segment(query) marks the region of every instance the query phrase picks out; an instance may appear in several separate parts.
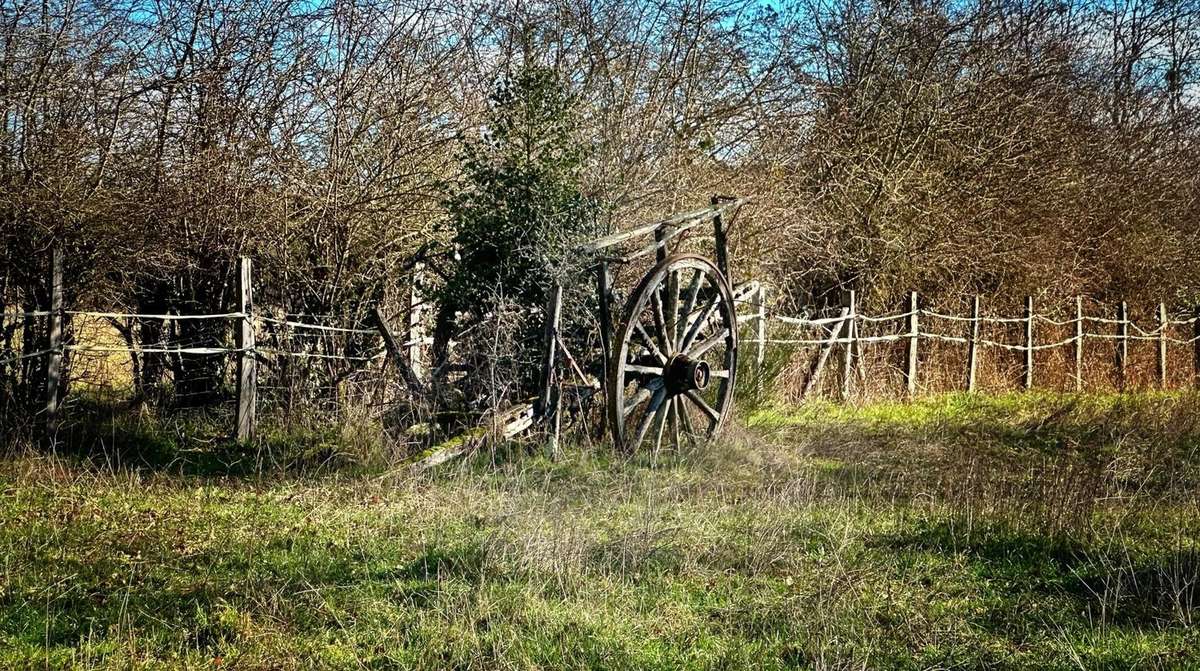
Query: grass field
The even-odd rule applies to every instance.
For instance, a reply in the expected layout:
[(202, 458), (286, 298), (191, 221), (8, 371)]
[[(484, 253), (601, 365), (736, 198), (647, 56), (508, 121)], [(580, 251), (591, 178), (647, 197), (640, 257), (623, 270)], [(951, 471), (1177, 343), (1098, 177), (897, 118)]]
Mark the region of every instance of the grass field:
[(977, 668), (1198, 668), (1200, 655), (1200, 398), (1188, 395), (1074, 396), (1018, 395), (994, 398), (940, 397), (913, 404), (760, 409), (715, 445), (649, 462), (615, 460), (594, 451), (569, 450), (557, 464), (514, 450), (482, 456), (418, 480), (352, 470), (252, 475), (181, 475), (159, 467), (108, 467), (105, 460), (19, 456), (0, 463), (0, 668), (378, 669)]

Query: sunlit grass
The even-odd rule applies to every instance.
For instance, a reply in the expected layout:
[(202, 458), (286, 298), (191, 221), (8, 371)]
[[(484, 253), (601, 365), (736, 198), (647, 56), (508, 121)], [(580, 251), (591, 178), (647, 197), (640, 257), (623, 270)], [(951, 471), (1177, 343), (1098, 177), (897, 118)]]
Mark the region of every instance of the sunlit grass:
[(323, 475), (186, 475), (152, 465), (118, 468), (43, 457), (23, 457), (0, 465), (0, 668), (662, 668), (1189, 668), (1199, 664), (1200, 567), (1195, 398), (1166, 397), (951, 397), (860, 408), (777, 408), (707, 449), (629, 462), (600, 451), (570, 450), (556, 463), (514, 449), (451, 466), (426, 479), (326, 470)]

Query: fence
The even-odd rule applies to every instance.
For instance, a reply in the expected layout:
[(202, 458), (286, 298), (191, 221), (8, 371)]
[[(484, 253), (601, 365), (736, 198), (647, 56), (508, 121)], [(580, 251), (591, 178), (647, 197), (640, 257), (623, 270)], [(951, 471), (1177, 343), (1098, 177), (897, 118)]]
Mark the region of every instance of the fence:
[[(419, 320), (410, 318), (406, 338), (396, 337), (378, 308), (360, 324), (330, 323), (329, 316), (305, 315), (255, 309), (251, 260), (243, 257), (238, 263), (236, 277), (236, 311), (208, 314), (156, 314), (76, 310), (64, 307), (63, 254), (56, 250), (52, 255), (47, 286), (49, 302), (46, 310), (4, 311), (0, 327), (7, 323), (44, 324), (46, 328), (26, 329), (24, 337), (13, 339), (12, 329), (0, 328), (7, 335), (0, 345), (0, 379), (12, 379), (24, 365), (24, 376), (35, 382), (30, 392), (41, 397), (30, 404), (40, 415), (48, 433), (53, 439), (59, 428), (65, 384), (65, 360), (70, 357), (77, 381), (81, 373), (81, 361), (121, 356), (131, 368), (136, 382), (138, 365), (149, 367), (152, 359), (174, 361), (191, 370), (222, 377), (207, 360), (231, 358), (235, 435), (244, 442), (253, 439), (260, 393), (272, 393), (284, 387), (261, 382), (259, 374), (262, 364), (274, 365), (281, 361), (305, 361), (342, 367), (326, 377), (344, 381), (364, 372), (378, 376), (387, 355), (410, 381), (422, 364), (420, 345), (429, 344), (420, 334)], [(152, 325), (161, 336), (156, 344), (133, 338), (135, 325), (142, 329)], [(123, 341), (116, 337), (96, 338), (88, 325), (99, 324), (122, 331)], [(410, 315), (419, 314), (420, 296), (414, 294), (408, 307)], [(93, 335), (80, 342), (78, 333), (91, 330)], [(176, 397), (189, 395), (186, 390), (176, 390)]]
[[(1070, 348), (1073, 389), (1084, 390), (1084, 344), (1090, 340), (1113, 343), (1113, 372), (1119, 390), (1128, 387), (1131, 343), (1150, 342), (1156, 347), (1155, 375), (1158, 388), (1170, 387), (1170, 346), (1190, 346), (1192, 384), (1200, 387), (1200, 311), (1193, 310), (1191, 314), (1170, 316), (1166, 303), (1156, 305), (1157, 320), (1147, 329), (1131, 319), (1127, 302), (1116, 304), (1114, 318), (1085, 313), (1083, 297), (1074, 299), (1074, 315), (1061, 319), (1036, 312), (1033, 297), (1025, 297), (1023, 313), (1018, 317), (987, 316), (981, 313), (981, 297), (972, 298), (970, 315), (950, 314), (921, 307), (919, 294), (911, 292), (906, 311), (878, 317), (859, 313), (855, 292), (849, 291), (836, 315), (813, 317), (792, 317), (768, 311), (762, 295), (750, 299), (754, 312), (739, 317), (739, 323), (755, 323), (754, 336), (741, 341), (756, 346), (755, 367), (761, 376), (765, 352), (770, 345), (820, 348), (804, 381), (802, 396), (807, 396), (817, 385), (834, 349), (841, 345), (844, 355), (842, 394), (847, 396), (852, 359), (861, 358), (863, 346), (897, 343), (906, 344), (902, 369), (907, 395), (916, 395), (922, 368), (922, 341), (965, 347), (961, 389), (972, 392), (977, 390), (981, 357), (986, 350), (997, 349), (1021, 355), (1021, 387), (1034, 389), (1039, 353)], [(999, 325), (1021, 333), (1018, 341), (992, 339), (981, 335), (981, 326)], [(1039, 341), (1045, 328), (1070, 330), (1071, 336)], [(863, 336), (860, 330), (865, 323), (881, 328), (891, 325), (894, 332)], [(796, 337), (778, 332), (813, 328), (824, 332), (818, 337)], [(938, 324), (958, 324), (962, 334), (951, 333), (949, 328), (930, 328)], [(1102, 332), (1091, 325), (1109, 326), (1110, 332)], [(1187, 329), (1187, 336), (1179, 337), (1179, 329)]]
[[(149, 314), (65, 309), (62, 253), (55, 251), (50, 266), (47, 309), (4, 314), (6, 318), (46, 321), (45, 338), (22, 340), (18, 349), (7, 335), (0, 351), (0, 378), (15, 367), (44, 362), (40, 407), (49, 433), (54, 437), (60, 420), (65, 356), (126, 355), (136, 369), (139, 357), (149, 367), (149, 355), (193, 359), (232, 357), (235, 367), (232, 377), (236, 436), (244, 442), (253, 438), (260, 393), (281, 388), (260, 382), (260, 364), (286, 360), (299, 360), (345, 366), (343, 371), (326, 376), (344, 379), (368, 370), (379, 377), (384, 359), (393, 362), (405, 387), (419, 394), (423, 389), (423, 346), (430, 344), (422, 330), (422, 300), (415, 290), (409, 296), (404, 332), (397, 335), (377, 306), (357, 324), (329, 323), (328, 316), (270, 313), (255, 308), (251, 260), (241, 258), (236, 273), (236, 311), (212, 314)], [(769, 308), (764, 285), (751, 281), (734, 288), (735, 300), (750, 311), (738, 316), (738, 323), (750, 325), (750, 335), (741, 341), (755, 348), (752, 363), (760, 385), (769, 347), (816, 348), (804, 373), (800, 394), (803, 399), (817, 389), (837, 349), (841, 348), (841, 394), (848, 398), (854, 364), (863, 360), (864, 347), (904, 344), (901, 372), (906, 394), (915, 396), (930, 345), (965, 349), (959, 388), (977, 391), (981, 362), (987, 350), (1000, 350), (1020, 356), (1020, 386), (1033, 389), (1041, 355), (1050, 351), (1069, 350), (1074, 390), (1084, 390), (1085, 342), (1094, 341), (1112, 344), (1112, 374), (1120, 390), (1128, 386), (1131, 343), (1153, 344), (1157, 386), (1170, 387), (1171, 347), (1191, 347), (1191, 385), (1200, 386), (1200, 312), (1171, 316), (1165, 303), (1157, 304), (1155, 324), (1146, 328), (1131, 319), (1127, 303), (1115, 304), (1113, 317), (1085, 313), (1083, 298), (1075, 298), (1073, 315), (1062, 318), (1036, 312), (1033, 297), (1026, 297), (1021, 316), (989, 316), (982, 313), (980, 296), (973, 297), (969, 314), (952, 314), (925, 308), (914, 291), (904, 312), (878, 316), (860, 313), (855, 292), (847, 292), (843, 303), (824, 315), (789, 316)], [(78, 327), (81, 320), (158, 324), (162, 331), (176, 334), (149, 345), (125, 332), (125, 342), (77, 342), (66, 327), (68, 319)], [(216, 344), (211, 334), (231, 331), (233, 345)], [(1014, 338), (1004, 339), (985, 335), (984, 328), (1007, 330)], [(1070, 333), (1064, 337), (1046, 336), (1056, 330)], [(557, 365), (551, 353), (547, 367)], [(545, 371), (546, 381), (555, 374)]]

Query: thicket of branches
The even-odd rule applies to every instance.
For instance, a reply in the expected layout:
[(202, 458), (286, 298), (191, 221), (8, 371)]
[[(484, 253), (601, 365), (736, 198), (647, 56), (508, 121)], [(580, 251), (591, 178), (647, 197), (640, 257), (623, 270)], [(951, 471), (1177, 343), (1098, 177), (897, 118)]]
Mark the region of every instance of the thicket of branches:
[[(856, 286), (868, 305), (895, 307), (909, 288), (949, 301), (971, 293), (1049, 298), (1084, 293), (1103, 299), (1198, 301), (1200, 225), (1200, 8), (1187, 1), (969, 2), (590, 0), (468, 4), (438, 0), (276, 0), (6, 0), (0, 7), (0, 284), (7, 305), (45, 307), (48, 249), (58, 243), (67, 249), (68, 304), (146, 312), (225, 312), (233, 307), (233, 258), (250, 254), (263, 281), (258, 302), (297, 312), (362, 320), (368, 305), (395, 298), (411, 264), (450, 251), (445, 186), (458, 180), (463, 140), (478, 137), (496, 82), (526, 67), (548, 67), (567, 83), (576, 110), (571, 134), (586, 147), (581, 189), (617, 227), (703, 203), (713, 191), (756, 197), (734, 231), (734, 266), (779, 286), (793, 305), (821, 302), (843, 287)], [(139, 382), (155, 386), (163, 365), (194, 366), (185, 378), (205, 389), (224, 373), (221, 360), (180, 360), (144, 363)], [(9, 323), (4, 338), (39, 339), (36, 322)], [(150, 342), (161, 336), (148, 324), (128, 324), (129, 337)]]

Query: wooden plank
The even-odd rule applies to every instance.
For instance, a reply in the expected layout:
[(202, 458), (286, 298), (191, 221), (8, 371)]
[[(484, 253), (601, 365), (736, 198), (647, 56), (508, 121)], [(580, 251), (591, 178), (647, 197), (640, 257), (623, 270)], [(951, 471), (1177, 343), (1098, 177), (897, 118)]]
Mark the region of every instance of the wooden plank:
[(237, 347), (240, 351), (238, 362), (237, 392), (238, 402), (236, 437), (239, 442), (247, 443), (253, 440), (255, 429), (257, 378), (255, 351), (255, 334), (253, 326), (252, 263), (248, 257), (240, 257), (237, 282), (240, 310), (243, 314), (237, 334)]
[(979, 295), (974, 295), (972, 304), (971, 319), (968, 338), (968, 348), (967, 392), (974, 392), (976, 388), (978, 361), (978, 346), (980, 326), (980, 312), (981, 300)]
[(830, 332), (829, 338), (822, 346), (818, 356), (810, 370), (801, 393), (801, 399), (806, 399), (815, 388), (828, 359), (847, 321), (848, 308), (843, 307), (839, 316), (839, 320)]
[(673, 216), (656, 222), (625, 231), (618, 232), (592, 240), (581, 247), (582, 251), (595, 252), (617, 245), (632, 239), (652, 233), (659, 228), (665, 226), (674, 226), (676, 235), (711, 218), (718, 213), (731, 209), (735, 209), (748, 201), (741, 199), (725, 201), (714, 197), (714, 204), (707, 207)]
[(1025, 300), (1024, 318), (1025, 322), (1024, 374), (1023, 387), (1027, 390), (1032, 389), (1034, 377), (1034, 309), (1032, 296), (1027, 296)]
[(908, 304), (908, 340), (906, 373), (907, 393), (910, 398), (914, 397), (917, 391), (918, 369), (919, 316), (918, 312), (919, 294), (915, 291), (911, 291)]
[(63, 251), (57, 245), (52, 252), (48, 284), (50, 299), (48, 323), (47, 363), (45, 385), (45, 425), (48, 437), (53, 446), (59, 427), (59, 401), (61, 390), (63, 351), (63, 321), (64, 317), (63, 276)]
[(1076, 314), (1074, 323), (1075, 329), (1074, 358), (1074, 384), (1076, 392), (1081, 392), (1083, 388), (1083, 357), (1084, 335), (1083, 301), (1082, 296), (1076, 296)]
[(1166, 389), (1168, 385), (1167, 351), (1168, 323), (1167, 310), (1165, 302), (1160, 302), (1158, 313), (1159, 322), (1158, 345), (1158, 365), (1157, 370), (1160, 389)]
[(513, 437), (530, 428), (534, 423), (536, 413), (533, 402), (525, 402), (510, 407), (487, 417), (485, 421), (468, 430), (449, 439), (436, 446), (424, 457), (408, 466), (407, 470), (414, 475), (472, 452), (490, 439), (497, 440), (505, 440)]
[(842, 295), (844, 303), (848, 310), (845, 328), (845, 337), (847, 341), (844, 346), (844, 356), (842, 374), (841, 398), (848, 401), (850, 394), (850, 385), (853, 368), (853, 359), (855, 339), (857, 334), (857, 318), (856, 291), (849, 290)]
[(1127, 384), (1128, 335), (1129, 334), (1128, 307), (1126, 302), (1122, 301), (1118, 306), (1117, 317), (1117, 336), (1115, 362), (1119, 391), (1124, 392)]
[[(421, 395), (425, 393), (424, 385), (411, 367), (406, 348), (401, 348), (386, 318), (377, 305), (372, 312), (374, 320), (382, 338), (388, 353), (410, 392), (415, 395)], [(411, 348), (419, 347), (419, 343), (411, 343), (406, 347)]]

